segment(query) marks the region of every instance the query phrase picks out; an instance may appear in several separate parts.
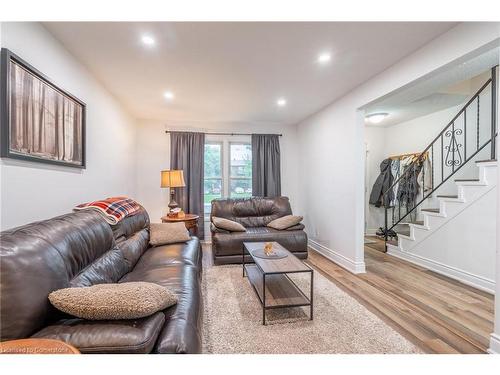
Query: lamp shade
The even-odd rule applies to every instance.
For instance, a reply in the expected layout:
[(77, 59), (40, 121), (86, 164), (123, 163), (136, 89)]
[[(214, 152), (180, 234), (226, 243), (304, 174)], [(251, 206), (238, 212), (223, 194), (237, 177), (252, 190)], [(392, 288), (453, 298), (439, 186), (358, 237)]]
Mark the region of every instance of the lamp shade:
[(169, 188), (180, 187), (186, 187), (185, 183), (182, 170), (163, 170), (165, 171), (161, 171), (161, 187), (164, 188), (171, 187)]

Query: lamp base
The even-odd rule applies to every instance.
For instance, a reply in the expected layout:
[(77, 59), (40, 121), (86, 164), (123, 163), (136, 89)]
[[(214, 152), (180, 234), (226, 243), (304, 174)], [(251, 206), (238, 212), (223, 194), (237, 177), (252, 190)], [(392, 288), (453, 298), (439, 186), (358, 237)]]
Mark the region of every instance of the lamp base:
[(175, 193), (173, 189), (171, 189), (170, 194), (171, 196), (170, 201), (168, 205), (169, 209), (169, 211), (171, 211), (176, 208), (178, 207), (178, 203), (175, 201), (174, 197), (174, 193)]

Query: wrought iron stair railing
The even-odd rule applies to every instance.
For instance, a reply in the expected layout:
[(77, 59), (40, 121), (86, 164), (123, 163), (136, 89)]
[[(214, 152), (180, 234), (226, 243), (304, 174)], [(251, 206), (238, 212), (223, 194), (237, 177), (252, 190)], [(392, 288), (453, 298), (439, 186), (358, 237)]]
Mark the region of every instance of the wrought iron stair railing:
[[(384, 225), (384, 235), (386, 243), (397, 225), (406, 222), (415, 221), (418, 207), (430, 197), (439, 188), (480, 152), (489, 145), (490, 150), (489, 156), (492, 160), (496, 158), (495, 140), (496, 134), (496, 112), (498, 96), (497, 89), (497, 66), (491, 69), (491, 76), (442, 130), (428, 146), (406, 166), (400, 176), (396, 178), (389, 188), (385, 190), (382, 196), (382, 203), (385, 208)], [(488, 120), (481, 116), (481, 105), (487, 99), (491, 99), (490, 104), (491, 109)], [(426, 186), (426, 172), (428, 184), (430, 178), (430, 186)], [(425, 168), (426, 163), (431, 166)], [(489, 93), (490, 98), (485, 99)]]

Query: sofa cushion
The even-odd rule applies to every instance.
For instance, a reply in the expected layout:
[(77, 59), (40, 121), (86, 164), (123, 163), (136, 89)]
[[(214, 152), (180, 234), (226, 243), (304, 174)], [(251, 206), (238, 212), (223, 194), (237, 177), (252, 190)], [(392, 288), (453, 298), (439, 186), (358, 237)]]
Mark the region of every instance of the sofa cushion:
[(275, 241), (279, 243), (291, 252), (303, 252), (307, 251), (307, 235), (303, 230), (293, 231), (286, 231), (276, 230), (272, 228), (264, 227), (256, 227), (252, 228), (247, 228), (247, 232), (219, 233), (212, 234), (212, 248), (214, 256), (235, 255), (241, 255), (243, 246), (243, 242), (270, 242)]
[(146, 210), (141, 206), (140, 210), (133, 215), (126, 217), (118, 223), (110, 226), (111, 228), (116, 242), (119, 243), (129, 238), (141, 230), (149, 228), (149, 216)]
[(144, 269), (146, 268), (135, 269), (124, 277), (120, 282), (141, 281), (154, 282), (166, 287), (178, 296), (178, 303), (164, 311), (167, 321), (163, 329), (158, 338), (157, 343), (153, 351), (159, 353), (199, 353), (201, 349), (201, 343), (202, 305), (200, 281), (198, 268), (193, 266), (180, 264), (176, 264), (160, 268)]
[(90, 286), (95, 284), (114, 283), (118, 281), (123, 275), (130, 271), (130, 270), (125, 261), (124, 255), (119, 248), (116, 247), (107, 252), (83, 270), (70, 281), (70, 287), (81, 287)]
[(155, 246), (177, 243), (187, 242), (190, 238), (190, 235), (184, 223), (182, 222), (174, 222), (172, 223), (154, 223), (150, 224), (150, 245)]
[(160, 268), (171, 265), (180, 265), (184, 264), (198, 267), (201, 271), (201, 266), (202, 254), (199, 239), (195, 237), (191, 237), (191, 239), (185, 243), (172, 244), (149, 248), (143, 255), (135, 266), (134, 271), (145, 269), (149, 269)]
[(141, 353), (145, 354), (151, 352), (165, 321), (165, 316), (162, 312), (158, 312), (148, 317), (139, 319), (125, 320), (99, 321), (93, 321), (78, 319), (64, 319), (44, 328), (31, 337), (42, 338), (61, 340), (70, 344), (76, 347), (83, 353)]
[(50, 293), (48, 298), (53, 305), (60, 310), (74, 316), (85, 319), (92, 320), (134, 319), (152, 315), (156, 312), (164, 309), (177, 303), (177, 297), (166, 288), (154, 283), (140, 282), (129, 282), (131, 283), (109, 284), (101, 284), (88, 287), (67, 288), (58, 290)]
[(263, 227), (273, 220), (283, 216), (292, 214), (290, 203), (288, 197), (260, 198), (255, 198), (235, 199), (217, 199), (212, 201), (211, 213), (211, 217), (218, 217), (227, 219), (238, 222), (248, 229), (250, 227)]
[(121, 242), (117, 243), (117, 248), (119, 248), (123, 255), (125, 263), (127, 267), (127, 272), (130, 272), (136, 264), (144, 252), (148, 249), (149, 245), (149, 229), (142, 229)]
[(246, 230), (244, 226), (237, 222), (227, 219), (213, 216), (212, 219), (213, 224), (218, 228), (231, 232), (245, 232)]
[(291, 227), (295, 226), (300, 223), (303, 219), (303, 217), (301, 216), (287, 215), (280, 218), (278, 218), (274, 220), (267, 224), (268, 227), (278, 230), (284, 230)]

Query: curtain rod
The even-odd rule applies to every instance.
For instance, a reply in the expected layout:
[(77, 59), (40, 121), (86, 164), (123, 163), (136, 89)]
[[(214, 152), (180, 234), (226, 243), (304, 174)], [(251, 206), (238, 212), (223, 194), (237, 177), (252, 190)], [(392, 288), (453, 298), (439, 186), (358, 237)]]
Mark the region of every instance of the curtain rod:
[[(203, 134), (212, 135), (219, 135), (238, 136), (251, 136), (252, 134), (250, 133), (230, 133), (212, 132), (206, 132)], [(168, 133), (177, 132), (179, 131), (174, 131), (166, 130), (165, 133)], [(268, 135), (276, 135), (280, 137), (283, 135), (281, 134), (265, 134)], [(253, 134), (258, 134), (259, 133), (255, 133)]]

